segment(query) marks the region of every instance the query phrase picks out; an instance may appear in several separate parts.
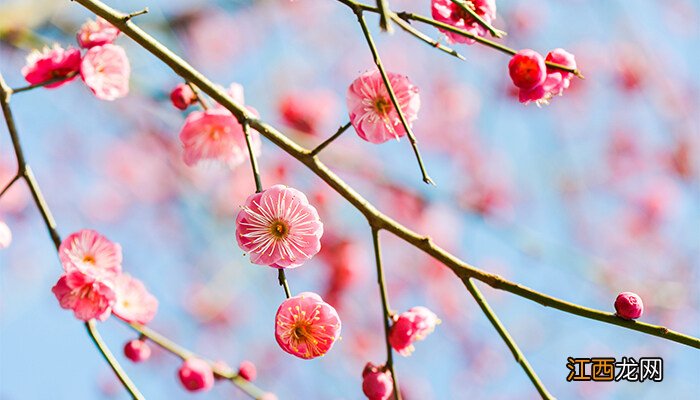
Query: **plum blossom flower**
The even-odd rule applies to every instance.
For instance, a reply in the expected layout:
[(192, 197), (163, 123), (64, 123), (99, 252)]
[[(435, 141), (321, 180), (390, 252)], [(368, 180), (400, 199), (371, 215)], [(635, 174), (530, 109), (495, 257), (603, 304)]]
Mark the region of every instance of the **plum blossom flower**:
[(149, 292), (141, 281), (127, 274), (121, 274), (115, 280), (116, 301), (113, 307), (113, 313), (118, 317), (130, 323), (147, 324), (152, 320), (156, 313), (158, 306), (158, 300)]
[(31, 84), (39, 84), (54, 79), (65, 77), (65, 79), (43, 86), (46, 88), (55, 88), (71, 81), (76, 78), (81, 66), (81, 55), (79, 50), (71, 47), (64, 49), (59, 44), (54, 44), (52, 48), (44, 47), (42, 51), (34, 50), (27, 56), (27, 63), (21, 70), (25, 80)]
[(370, 362), (368, 362), (365, 367), (362, 374), (363, 379), (362, 386), (363, 393), (366, 395), (369, 400), (388, 400), (393, 392), (393, 385), (391, 373), (389, 370), (385, 370), (383, 366), (377, 366)]
[(191, 87), (188, 84), (182, 83), (176, 86), (171, 92), (170, 97), (173, 106), (181, 110), (187, 109), (190, 105), (196, 101), (197, 97)]
[(104, 19), (98, 16), (95, 20), (89, 20), (82, 25), (76, 36), (79, 46), (83, 48), (91, 48), (95, 46), (99, 46), (112, 43), (116, 39), (120, 32), (119, 29)]
[[(450, 0), (431, 0), (432, 17), (436, 20), (481, 37), (486, 36), (488, 31), (464, 9)], [(495, 0), (466, 0), (462, 2), (470, 8), (486, 22), (489, 24), (496, 19), (496, 7)], [(474, 40), (443, 29), (438, 29), (445, 35), (450, 43), (459, 43), (474, 44)]]
[(0, 249), (4, 249), (9, 247), (12, 241), (12, 232), (8, 225), (4, 222), (4, 221), (0, 220)]
[(409, 356), (414, 350), (413, 342), (422, 340), (429, 334), (433, 332), (436, 326), (441, 322), (434, 313), (425, 307), (419, 306), (414, 307), (403, 313), (394, 317), (394, 323), (391, 328), (389, 334), (389, 341), (392, 347), (403, 356)]
[(89, 276), (100, 279), (111, 279), (117, 276), (121, 271), (122, 253), (120, 245), (112, 242), (102, 235), (93, 230), (84, 229), (74, 233), (65, 238), (60, 245), (58, 250), (59, 258), (66, 273), (76, 271)]
[(145, 340), (135, 339), (128, 342), (124, 347), (124, 355), (133, 362), (138, 363), (146, 360), (150, 358), (151, 354), (151, 349)]
[(62, 308), (73, 310), (75, 318), (85, 321), (96, 319), (103, 321), (107, 319), (111, 313), (111, 309), (116, 299), (116, 295), (111, 282), (86, 274), (78, 270), (74, 270), (63, 275), (52, 289)]
[(526, 104), (533, 101), (538, 105), (548, 104), (553, 97), (562, 95), (563, 91), (569, 87), (574, 74), (560, 69), (547, 66), (544, 61), (551, 62), (575, 69), (576, 63), (573, 55), (562, 49), (556, 49), (547, 54), (546, 59), (533, 50), (526, 49), (518, 52), (509, 63), (509, 72), (514, 84), (519, 88), (519, 102)]
[[(228, 110), (218, 107), (203, 111), (194, 111), (188, 115), (182, 128), (179, 136), (184, 149), (183, 160), (188, 166), (192, 166), (203, 160), (219, 160), (232, 168), (244, 162), (249, 156), (244, 134), (243, 128), (237, 120)], [(250, 130), (252, 150), (257, 157), (260, 153), (261, 143), (258, 131)]]
[(337, 107), (337, 100), (335, 96), (332, 92), (320, 90), (312, 90), (289, 93), (281, 99), (278, 106), (281, 117), (284, 122), (291, 127), (301, 132), (313, 135), (318, 135), (320, 130), (324, 128), (336, 113)]
[[(397, 139), (407, 134), (394, 107), (380, 73), (377, 69), (364, 73), (354, 80), (348, 89), (346, 99), (351, 123), (360, 137), (365, 140), (375, 144), (383, 143), (393, 138)], [(408, 77), (393, 73), (388, 73), (388, 77), (409, 128), (416, 119), (420, 106), (420, 98), (417, 87), (410, 82)]]
[(213, 371), (210, 365), (206, 361), (196, 358), (190, 358), (185, 360), (178, 371), (178, 376), (183, 386), (189, 391), (207, 391), (213, 387), (215, 379)]
[(83, 80), (95, 95), (99, 99), (111, 101), (126, 96), (129, 91), (130, 63), (123, 48), (119, 46), (111, 44), (91, 47), (84, 56), (80, 66), (80, 73)]
[(275, 328), (275, 338), (282, 349), (286, 352), (303, 359), (309, 359), (322, 356), (328, 352), (340, 335), (341, 327), (341, 322), (335, 309), (330, 305), (324, 302), (318, 294), (310, 292), (305, 292), (284, 301), (277, 310)]
[(257, 376), (257, 370), (255, 364), (247, 360), (245, 360), (240, 363), (239, 368), (237, 374), (244, 379), (251, 382), (255, 380)]
[(265, 190), (249, 196), (236, 219), (236, 236), (239, 246), (246, 252), (250, 253), (252, 263), (262, 265), (268, 265), (277, 268), (296, 268), (320, 251), (320, 239), (323, 233), (323, 225), (319, 218), (318, 212), (308, 201), (307, 197), (301, 191), (281, 185), (275, 185)]
[(639, 318), (643, 313), (643, 303), (641, 297), (632, 292), (621, 292), (617, 297), (614, 305), (617, 315), (622, 318), (630, 320)]

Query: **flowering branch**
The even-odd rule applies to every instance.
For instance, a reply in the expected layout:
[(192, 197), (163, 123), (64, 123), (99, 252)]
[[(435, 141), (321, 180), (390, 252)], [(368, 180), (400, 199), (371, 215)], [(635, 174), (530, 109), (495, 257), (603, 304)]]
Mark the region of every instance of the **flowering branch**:
[(393, 21), (408, 33), (414, 36), (420, 40), (425, 42), (431, 46), (460, 59), (461, 60), (465, 60), (464, 56), (463, 56), (455, 50), (440, 43), (418, 30), (409, 23), (401, 18), (396, 14), (392, 12), (391, 17)]
[(475, 267), (463, 261), (435, 244), (430, 237), (418, 234), (381, 212), (341, 179), (307, 149), (293, 141), (273, 127), (261, 120), (232, 99), (229, 95), (186, 62), (131, 21), (124, 23), (120, 21), (123, 14), (97, 0), (74, 0), (76, 2), (115, 25), (126, 35), (162, 61), (181, 77), (194, 83), (203, 91), (241, 120), (248, 120), (252, 127), (278, 147), (302, 163), (357, 209), (377, 229), (384, 229), (442, 263), (451, 270), (463, 281), (473, 278), (483, 282), (496, 289), (506, 291), (548, 307), (556, 308), (561, 311), (652, 335), (700, 349), (700, 339), (664, 327), (636, 321), (623, 320), (612, 313), (593, 309), (550, 296)]
[[(60, 246), (61, 240), (60, 236), (57, 231), (55, 221), (48, 206), (45, 201), (31, 169), (25, 158), (10, 106), (10, 99), (12, 91), (5, 82), (0, 72), (0, 102), (15, 153), (18, 165), (18, 172), (15, 180), (21, 177), (26, 181), (38, 210), (40, 211), (46, 227), (57, 250)], [(122, 368), (102, 339), (93, 321), (87, 321), (85, 324), (88, 334), (104, 358), (108, 363), (118, 378), (130, 394), (135, 399), (145, 399)]]
[(393, 384), (393, 395), (396, 400), (401, 400), (401, 395), (399, 390), (397, 374), (395, 372), (393, 360), (393, 350), (389, 339), (390, 327), (390, 322), (394, 313), (390, 309), (383, 268), (381, 258), (381, 251), (379, 235), (379, 230), (372, 225), (372, 234), (376, 265), (378, 282), (382, 304), (384, 328), (385, 338), (386, 342), (387, 360), (384, 367), (390, 371)]
[[(183, 360), (193, 358), (204, 359), (189, 350), (179, 345), (161, 334), (146, 326), (134, 323), (128, 325), (134, 330), (144, 337), (148, 338), (152, 342), (156, 344), (160, 347)], [(223, 368), (216, 363), (207, 361), (215, 375), (223, 379), (230, 381), (252, 399), (263, 399), (266, 393), (255, 385), (231, 370)]]
[(367, 43), (373, 56), (374, 62), (379, 71), (392, 103), (407, 134), (410, 143), (413, 149), (421, 171), (424, 182), (428, 184), (435, 184), (428, 175), (418, 148), (416, 139), (396, 97), (393, 87), (385, 70), (378, 52), (363, 16), (362, 8), (352, 7), (360, 25)]
[(471, 279), (467, 279), (462, 281), (470, 293), (506, 344), (511, 351), (516, 361), (522, 368), (540, 394), (545, 399), (555, 399), (542, 383), (522, 352), (517, 344), (510, 335), (479, 290)]

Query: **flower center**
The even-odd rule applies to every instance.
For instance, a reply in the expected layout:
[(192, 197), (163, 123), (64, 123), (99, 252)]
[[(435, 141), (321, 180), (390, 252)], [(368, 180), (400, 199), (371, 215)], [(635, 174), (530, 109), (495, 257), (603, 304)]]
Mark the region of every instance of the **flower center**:
[(282, 239), (286, 237), (289, 232), (289, 227), (282, 221), (274, 221), (270, 226), (270, 232), (275, 238)]
[(391, 103), (386, 99), (383, 97), (377, 97), (373, 102), (374, 109), (378, 115), (382, 116), (386, 116), (391, 109), (392, 107)]
[(220, 127), (216, 126), (211, 126), (209, 129), (209, 136), (212, 140), (217, 141), (220, 139), (221, 135), (221, 131)]
[(96, 261), (94, 257), (91, 255), (87, 255), (83, 257), (83, 262), (87, 264), (95, 265)]

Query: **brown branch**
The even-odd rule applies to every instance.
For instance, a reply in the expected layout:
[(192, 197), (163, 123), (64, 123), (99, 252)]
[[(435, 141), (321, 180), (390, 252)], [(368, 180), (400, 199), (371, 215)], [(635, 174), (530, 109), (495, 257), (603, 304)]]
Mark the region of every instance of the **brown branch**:
[(183, 78), (194, 83), (204, 92), (230, 111), (241, 121), (248, 120), (251, 126), (281, 149), (302, 163), (350, 203), (367, 218), (371, 225), (379, 229), (385, 229), (439, 261), (449, 268), (463, 281), (473, 278), (483, 282), (494, 288), (509, 292), (546, 306), (579, 316), (615, 325), (656, 336), (696, 348), (700, 348), (700, 339), (671, 330), (665, 327), (640, 322), (623, 320), (612, 313), (589, 308), (547, 295), (470, 265), (433, 243), (430, 238), (416, 233), (379, 211), (371, 204), (343, 181), (315, 156), (311, 156), (309, 150), (302, 147), (267, 123), (258, 119), (251, 113), (198, 71), (131, 21), (121, 23), (122, 14), (98, 0), (74, 0), (86, 8), (119, 27), (122, 32), (166, 64), (177, 74)]

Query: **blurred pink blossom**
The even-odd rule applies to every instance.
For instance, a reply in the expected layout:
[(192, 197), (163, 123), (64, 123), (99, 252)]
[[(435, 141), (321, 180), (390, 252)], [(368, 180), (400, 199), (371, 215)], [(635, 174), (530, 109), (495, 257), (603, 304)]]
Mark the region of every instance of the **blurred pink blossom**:
[[(432, 17), (437, 21), (442, 22), (480, 37), (486, 36), (488, 31), (464, 9), (450, 0), (431, 0)], [(470, 8), (487, 23), (490, 24), (496, 19), (496, 5), (495, 0), (464, 0), (463, 3)], [(447, 38), (450, 43), (459, 43), (474, 44), (474, 40), (440, 28), (439, 29)]]
[(251, 262), (262, 265), (267, 265), (277, 268), (296, 268), (320, 251), (320, 239), (323, 233), (323, 225), (316, 210), (308, 201), (305, 195), (298, 190), (280, 185), (275, 185), (261, 192), (249, 196), (236, 219), (236, 236), (239, 246), (251, 256)]
[(58, 300), (61, 307), (65, 309), (71, 309), (77, 319), (85, 321), (96, 319), (103, 321), (107, 319), (111, 313), (111, 309), (116, 299), (116, 295), (111, 282), (85, 274), (78, 270), (73, 270), (61, 276), (59, 280), (52, 289), (52, 291)]
[(151, 348), (145, 340), (135, 339), (128, 342), (124, 347), (124, 355), (133, 362), (137, 363), (145, 361), (149, 359), (151, 355)]
[[(394, 107), (380, 73), (377, 69), (364, 73), (354, 80), (347, 92), (347, 105), (351, 122), (356, 131), (361, 138), (372, 143), (383, 143), (393, 138), (397, 139), (407, 134), (401, 122), (397, 111)], [(420, 105), (420, 98), (417, 87), (412, 84), (406, 76), (388, 72), (389, 81), (393, 88), (398, 102), (409, 126), (416, 120)]]
[(125, 273), (118, 276), (115, 281), (116, 302), (113, 307), (113, 313), (118, 317), (130, 323), (148, 324), (154, 317), (157, 311), (158, 305), (158, 300), (149, 292), (141, 281)]
[(418, 305), (395, 317), (389, 333), (389, 340), (392, 348), (404, 356), (409, 356), (414, 350), (413, 342), (422, 340), (429, 334), (433, 332), (436, 326), (441, 322), (433, 312), (426, 308)]
[(326, 90), (312, 90), (308, 91), (301, 91), (290, 93), (283, 97), (280, 101), (278, 106), (280, 115), (285, 123), (298, 131), (312, 135), (318, 135), (322, 133), (321, 130), (331, 125), (330, 120), (334, 117), (337, 110), (337, 99), (334, 93)]
[(71, 47), (64, 49), (59, 44), (54, 44), (52, 48), (44, 47), (42, 51), (34, 50), (27, 56), (27, 64), (23, 67), (21, 71), (26, 80), (31, 84), (39, 84), (55, 78), (68, 77), (64, 80), (61, 80), (57, 82), (45, 85), (46, 88), (55, 88), (73, 80), (77, 77), (77, 73), (81, 67), (81, 55), (79, 50)]
[(90, 48), (95, 46), (99, 46), (112, 43), (116, 39), (120, 32), (118, 28), (102, 18), (98, 16), (95, 20), (89, 20), (82, 25), (76, 36), (79, 46), (83, 48)]
[(66, 273), (77, 271), (83, 274), (88, 275), (97, 279), (112, 279), (121, 273), (122, 251), (120, 245), (112, 242), (99, 233), (93, 230), (84, 229), (74, 233), (65, 238), (60, 245), (58, 250), (59, 258)]
[(111, 44), (100, 45), (89, 49), (84, 56), (80, 66), (81, 77), (97, 98), (104, 100), (111, 101), (126, 96), (129, 91), (130, 66), (129, 61), (123, 48), (119, 46)]
[(390, 370), (384, 370), (384, 366), (376, 366), (369, 361), (364, 368), (362, 375), (363, 378), (362, 387), (363, 392), (369, 400), (388, 400), (393, 392), (393, 384)]
[(330, 305), (324, 302), (319, 295), (311, 292), (305, 292), (285, 300), (278, 309), (275, 320), (275, 337), (278, 343), (283, 350), (295, 356), (305, 359), (315, 358), (326, 354), (331, 348), (340, 335), (341, 327), (341, 322), (335, 309)]
[(197, 97), (191, 87), (188, 84), (182, 83), (176, 86), (170, 93), (170, 99), (174, 107), (183, 110), (187, 109), (190, 105), (196, 101)]
[(214, 374), (212, 368), (206, 361), (196, 358), (190, 358), (185, 360), (178, 371), (178, 376), (183, 386), (189, 391), (208, 391), (214, 386)]

